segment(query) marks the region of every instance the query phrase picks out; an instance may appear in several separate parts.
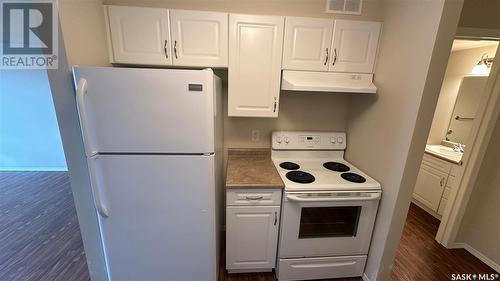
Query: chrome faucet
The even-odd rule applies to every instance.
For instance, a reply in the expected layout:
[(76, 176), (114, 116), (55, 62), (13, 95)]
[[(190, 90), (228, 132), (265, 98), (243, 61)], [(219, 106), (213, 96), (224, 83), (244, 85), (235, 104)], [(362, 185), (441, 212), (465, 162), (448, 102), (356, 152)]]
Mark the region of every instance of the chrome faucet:
[(460, 143), (454, 143), (453, 145), (453, 149), (455, 152), (459, 152), (463, 153), (464, 151), (464, 145)]

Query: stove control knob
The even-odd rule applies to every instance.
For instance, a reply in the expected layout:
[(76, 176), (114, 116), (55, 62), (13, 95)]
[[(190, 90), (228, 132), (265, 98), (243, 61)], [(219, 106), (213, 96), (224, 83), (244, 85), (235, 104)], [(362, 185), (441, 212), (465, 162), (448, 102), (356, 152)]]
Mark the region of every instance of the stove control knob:
[(284, 137), (284, 141), (287, 145), (290, 141), (291, 140), (287, 137)]
[(335, 144), (337, 139), (335, 137), (331, 137), (331, 143), (334, 144)]
[(338, 137), (337, 140), (339, 144), (342, 144), (344, 140), (343, 139), (342, 137)]
[(280, 144), (282, 143), (282, 139), (279, 135), (276, 139), (277, 143)]

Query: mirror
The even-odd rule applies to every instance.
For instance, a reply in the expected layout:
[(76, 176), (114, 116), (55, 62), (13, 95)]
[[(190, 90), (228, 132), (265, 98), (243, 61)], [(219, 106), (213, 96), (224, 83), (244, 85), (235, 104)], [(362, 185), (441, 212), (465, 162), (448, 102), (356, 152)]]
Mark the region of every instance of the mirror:
[(488, 76), (465, 76), (462, 80), (458, 93), (453, 112), (449, 124), (446, 136), (446, 140), (458, 143), (465, 144), (472, 128), (473, 122), (477, 114), (477, 110), (482, 97)]

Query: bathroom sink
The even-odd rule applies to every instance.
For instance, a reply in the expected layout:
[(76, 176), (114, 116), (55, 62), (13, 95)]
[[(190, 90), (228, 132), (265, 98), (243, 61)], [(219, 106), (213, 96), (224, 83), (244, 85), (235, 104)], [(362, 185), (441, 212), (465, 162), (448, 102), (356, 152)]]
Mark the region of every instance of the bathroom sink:
[(441, 145), (426, 145), (425, 152), (452, 162), (459, 164), (461, 161), (463, 153), (462, 152), (454, 151), (453, 148), (447, 146)]

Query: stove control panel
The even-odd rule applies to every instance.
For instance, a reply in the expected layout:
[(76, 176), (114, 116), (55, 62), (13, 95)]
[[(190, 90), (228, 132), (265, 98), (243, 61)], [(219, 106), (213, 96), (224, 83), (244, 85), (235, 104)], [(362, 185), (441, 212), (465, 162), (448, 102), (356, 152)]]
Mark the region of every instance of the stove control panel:
[(272, 149), (279, 150), (345, 150), (346, 146), (346, 134), (343, 132), (321, 132), (299, 131), (276, 131), (272, 133)]

